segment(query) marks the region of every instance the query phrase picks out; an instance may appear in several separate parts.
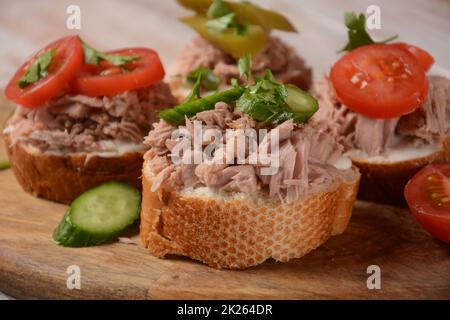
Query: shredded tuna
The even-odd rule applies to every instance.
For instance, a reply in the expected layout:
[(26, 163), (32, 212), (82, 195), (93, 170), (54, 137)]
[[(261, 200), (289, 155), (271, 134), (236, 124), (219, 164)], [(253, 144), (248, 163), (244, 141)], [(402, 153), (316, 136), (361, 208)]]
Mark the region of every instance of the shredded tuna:
[(448, 135), (450, 128), (450, 80), (446, 78), (438, 76), (431, 76), (429, 79), (429, 93), (427, 98), (422, 107), (418, 109), (414, 112), (408, 115), (401, 117), (399, 123), (397, 130), (399, 134), (421, 138), (427, 142), (432, 143), (436, 138), (443, 139)]
[[(295, 50), (276, 37), (270, 36), (265, 47), (259, 54), (254, 57), (252, 65), (252, 71), (254, 75), (261, 75), (266, 68), (271, 69), (276, 78), (282, 81), (295, 78), (302, 88), (307, 89), (310, 87), (312, 71), (306, 65), (303, 59), (298, 56)], [(228, 84), (232, 78), (239, 78), (239, 72), (235, 59), (223, 51), (217, 48), (201, 37), (196, 37), (188, 46), (184, 48), (177, 64), (177, 72), (185, 79), (186, 75), (200, 66), (207, 67), (220, 77), (222, 84)]]
[(151, 128), (151, 124), (157, 120), (157, 111), (163, 108), (173, 106), (175, 101), (168, 86), (162, 81), (149, 88), (131, 91), (112, 97), (91, 97), (80, 95), (71, 96), (67, 95), (38, 108), (30, 109), (19, 106), (10, 120), (6, 129), (10, 134), (13, 144), (20, 141), (38, 148), (42, 151), (65, 152), (71, 152), (114, 151), (114, 145), (103, 142), (107, 141), (117, 141), (140, 144), (143, 138)]
[[(342, 155), (343, 147), (327, 132), (318, 124), (310, 124), (302, 126), (295, 125), (291, 120), (284, 122), (276, 127), (257, 122), (247, 116), (237, 112), (233, 112), (229, 106), (223, 103), (217, 103), (215, 109), (200, 113), (191, 119), (186, 119), (186, 126), (173, 127), (161, 120), (148, 135), (144, 142), (151, 147), (145, 157), (150, 168), (156, 176), (152, 187), (153, 191), (164, 185), (172, 187), (197, 187), (206, 186), (222, 192), (230, 193), (237, 192), (252, 193), (265, 188), (269, 195), (277, 197), (288, 203), (296, 201), (305, 197), (317, 179), (323, 179), (329, 186), (341, 174), (339, 170), (332, 170), (334, 162)], [(172, 161), (174, 156), (172, 147), (182, 141), (173, 140), (172, 132), (176, 130), (192, 132), (193, 121), (201, 121), (203, 131), (213, 128), (220, 129), (228, 145), (233, 137), (226, 135), (226, 129), (255, 129), (262, 128), (267, 129), (267, 133), (259, 143), (258, 151), (268, 150), (270, 155), (271, 133), (274, 128), (278, 129), (279, 149), (279, 167), (272, 175), (263, 174), (264, 168), (269, 169), (267, 163), (253, 163), (249, 161), (251, 155), (249, 144), (246, 144), (245, 163), (238, 164), (234, 161), (227, 163), (221, 161), (226, 158), (226, 148), (222, 147), (216, 150), (212, 158), (197, 164), (177, 164)], [(309, 166), (316, 163), (322, 163), (322, 167), (326, 172), (327, 178), (323, 178), (321, 172), (317, 169), (310, 171)], [(191, 142), (187, 152), (195, 153)], [(203, 144), (203, 149), (208, 148), (209, 144)]]
[(317, 84), (314, 90), (319, 101), (320, 107), (318, 112), (314, 115), (314, 119), (326, 126), (328, 131), (345, 146), (347, 150), (356, 149), (364, 151), (369, 156), (381, 155), (398, 142), (407, 143), (414, 145), (440, 143), (450, 132), (450, 80), (442, 77), (429, 76), (429, 94), (422, 106), (412, 113), (397, 118), (387, 119), (372, 119), (351, 111), (337, 100), (332, 84), (327, 78)]
[(222, 102), (220, 102), (216, 105), (215, 110), (211, 110), (200, 112), (196, 114), (195, 119), (201, 121), (207, 125), (211, 126), (216, 125), (220, 127), (220, 128), (224, 128), (227, 123), (232, 120), (232, 115), (227, 104)]

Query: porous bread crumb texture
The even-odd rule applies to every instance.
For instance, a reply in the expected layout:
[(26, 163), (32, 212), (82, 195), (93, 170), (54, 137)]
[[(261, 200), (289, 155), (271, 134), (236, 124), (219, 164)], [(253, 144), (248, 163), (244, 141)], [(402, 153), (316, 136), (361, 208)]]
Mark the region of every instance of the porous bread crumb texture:
[(254, 198), (246, 197), (199, 196), (196, 192), (190, 195), (183, 193), (161, 189), (154, 193), (150, 191), (153, 176), (144, 170), (143, 181), (143, 199), (141, 217), (141, 240), (153, 255), (162, 258), (168, 254), (184, 255), (216, 268), (242, 269), (260, 264), (270, 258), (283, 262), (301, 257), (322, 244), (331, 236), (343, 232), (349, 221), (359, 182), (359, 174), (352, 181), (336, 183), (327, 192), (314, 194), (299, 202), (283, 206), (279, 200), (262, 196), (256, 202)]
[(8, 133), (3, 135), (12, 168), (18, 182), (25, 191), (40, 197), (62, 203), (69, 204), (78, 196), (89, 189), (108, 181), (117, 181), (129, 183), (139, 189), (143, 186), (140, 180), (143, 158), (143, 151), (127, 153), (113, 157), (105, 157), (93, 156), (87, 161), (87, 154), (71, 154), (63, 156), (39, 152), (38, 150), (29, 148), (21, 143), (11, 145)]

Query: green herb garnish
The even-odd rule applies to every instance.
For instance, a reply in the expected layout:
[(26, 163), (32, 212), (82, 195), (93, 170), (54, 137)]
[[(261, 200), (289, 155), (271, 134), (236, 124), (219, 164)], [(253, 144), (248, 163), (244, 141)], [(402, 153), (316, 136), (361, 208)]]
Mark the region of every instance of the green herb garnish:
[(251, 55), (246, 55), (238, 61), (239, 70), (242, 78), (245, 73), (246, 83), (240, 85), (237, 79), (232, 79), (233, 88), (204, 97), (200, 97), (199, 90), (201, 75), (199, 74), (193, 90), (184, 103), (173, 108), (164, 110), (159, 113), (160, 118), (174, 125), (180, 125), (185, 123), (185, 117), (191, 117), (199, 112), (213, 109), (217, 102), (231, 103), (235, 102), (235, 110), (246, 113), (255, 120), (268, 123), (278, 124), (287, 120), (291, 119), (296, 123), (306, 122), (318, 109), (318, 104), (317, 100), (306, 92), (290, 84), (286, 85), (281, 83), (276, 80), (270, 70), (266, 69), (263, 78), (255, 77), (253, 85), (249, 85), (248, 81), (251, 77)]
[(48, 75), (47, 70), (52, 60), (56, 53), (56, 49), (54, 47), (53, 49), (43, 52), (33, 63), (29, 68), (27, 68), (24, 74), (18, 81), (18, 86), (22, 89), (35, 82), (43, 78)]
[(222, 0), (214, 0), (214, 1), (210, 6), (207, 11), (207, 17), (210, 18), (218, 18), (226, 15), (232, 12), (229, 6)]
[(269, 123), (278, 124), (290, 119), (297, 123), (301, 123), (307, 121), (318, 109), (318, 104), (315, 98), (293, 85), (285, 85), (276, 81), (269, 69), (267, 69), (263, 78), (255, 78), (255, 84), (247, 87), (245, 91), (242, 95), (236, 102), (236, 106), (235, 110), (246, 113), (254, 119), (258, 121)]
[(247, 80), (250, 79), (251, 75), (251, 65), (252, 59), (250, 54), (246, 54), (245, 56), (238, 60), (238, 67), (241, 79), (245, 74)]
[(236, 13), (232, 12), (228, 4), (221, 0), (215, 0), (210, 6), (207, 11), (207, 17), (211, 19), (206, 22), (206, 26), (207, 28), (216, 32), (223, 32), (226, 30), (234, 30), (240, 35), (246, 35), (248, 32), (248, 27), (238, 22), (237, 18)]
[(229, 28), (232, 28), (235, 23), (235, 17), (236, 17), (235, 13), (230, 13), (223, 16), (213, 19), (207, 21), (206, 25), (208, 28), (217, 32), (221, 32)]
[(346, 46), (342, 49), (338, 53), (352, 50), (362, 46), (379, 43), (386, 43), (395, 39), (399, 36), (395, 35), (383, 41), (378, 42), (374, 41), (366, 31), (365, 26), (366, 19), (362, 12), (359, 16), (354, 12), (346, 12), (344, 16), (345, 20), (345, 24), (348, 29), (348, 34), (349, 40)]
[(200, 77), (201, 83), (201, 87), (208, 91), (216, 90), (219, 87), (220, 81), (219, 77), (206, 67), (201, 66), (196, 69), (192, 71), (188, 74), (186, 78), (188, 82), (195, 84), (197, 82), (199, 75)]
[(12, 166), (11, 165), (10, 161), (6, 160), (2, 160), (4, 161), (0, 161), (0, 170), (3, 170), (8, 169)]
[(200, 92), (200, 88), (202, 79), (202, 74), (198, 72), (197, 79), (195, 82), (191, 92), (190, 93), (186, 98), (184, 101), (185, 102), (189, 102), (201, 98)]
[(111, 63), (116, 66), (122, 67), (128, 63), (138, 60), (141, 57), (138, 55), (131, 55), (127, 56), (119, 55), (110, 55), (99, 51), (91, 47), (86, 43), (83, 40), (82, 43), (84, 54), (84, 60), (86, 64), (91, 64), (98, 65), (102, 61), (107, 61)]

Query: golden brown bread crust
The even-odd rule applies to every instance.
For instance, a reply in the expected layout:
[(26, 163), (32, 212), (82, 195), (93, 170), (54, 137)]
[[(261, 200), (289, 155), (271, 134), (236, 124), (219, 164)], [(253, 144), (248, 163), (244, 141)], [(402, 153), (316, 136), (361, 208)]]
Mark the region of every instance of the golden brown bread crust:
[(404, 196), (404, 189), (408, 181), (421, 169), (428, 164), (437, 163), (450, 163), (450, 137), (447, 137), (443, 144), (443, 148), (428, 156), (405, 161), (393, 162), (370, 162), (366, 159), (355, 157), (351, 157), (353, 164), (358, 167), (361, 173), (361, 179), (360, 188), (358, 194), (359, 199), (376, 202), (394, 205), (404, 206), (406, 203)]
[(40, 197), (59, 202), (68, 204), (74, 200), (78, 195), (91, 188), (104, 182), (111, 181), (121, 181), (129, 183), (140, 189), (142, 185), (140, 179), (143, 160), (142, 161), (143, 152), (126, 153), (120, 156), (110, 158), (95, 156), (91, 157), (86, 163), (86, 154), (70, 154), (66, 156), (61, 156), (38, 152), (37, 150), (29, 148), (20, 143), (10, 146), (10, 138), (8, 134), (4, 134), (4, 138), (12, 168), (17, 180), (24, 190)]
[(342, 233), (346, 228), (350, 218), (358, 187), (359, 176), (356, 172), (352, 180), (333, 184), (327, 192), (313, 194), (301, 201), (284, 207), (278, 199), (263, 197), (257, 199), (246, 196), (221, 198), (220, 197), (181, 193), (160, 188), (157, 192), (150, 192), (153, 176), (144, 162), (143, 179), (143, 196), (140, 232), (141, 241), (153, 255), (162, 258), (168, 254), (183, 255), (203, 262), (212, 267), (219, 268), (242, 269), (257, 265), (270, 258), (284, 262), (294, 258), (299, 258), (324, 243), (330, 236)]

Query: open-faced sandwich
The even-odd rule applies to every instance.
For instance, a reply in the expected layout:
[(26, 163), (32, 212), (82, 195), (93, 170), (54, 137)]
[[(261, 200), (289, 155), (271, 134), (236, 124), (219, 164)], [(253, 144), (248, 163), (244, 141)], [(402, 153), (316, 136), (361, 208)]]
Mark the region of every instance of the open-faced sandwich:
[(431, 55), (418, 47), (403, 43), (375, 43), (365, 31), (364, 16), (348, 13), (346, 17), (346, 23), (349, 30), (350, 41), (345, 50), (349, 51), (334, 64), (328, 76), (316, 86), (315, 91), (321, 107), (314, 117), (329, 127), (330, 131), (346, 148), (346, 153), (359, 168), (362, 175), (359, 195), (362, 199), (393, 204), (404, 204), (403, 191), (406, 183), (416, 172), (429, 163), (450, 162), (450, 80), (440, 76), (427, 76), (426, 73), (434, 61)]
[(232, 78), (239, 78), (239, 71), (236, 65), (237, 59), (248, 53), (253, 55), (252, 73), (261, 76), (266, 68), (270, 69), (277, 80), (286, 83), (292, 83), (305, 90), (309, 88), (311, 81), (311, 70), (293, 48), (277, 37), (271, 34), (271, 30), (279, 30), (289, 32), (296, 32), (295, 27), (283, 16), (276, 12), (262, 8), (247, 1), (235, 2), (219, 0), (177, 0), (181, 5), (195, 11), (197, 15), (181, 18), (182, 22), (195, 30), (199, 35), (188, 45), (184, 48), (178, 60), (171, 71), (170, 84), (175, 95), (181, 100), (189, 93), (196, 79), (198, 74), (202, 74), (202, 91), (212, 91), (229, 84)]
[(5, 93), (7, 98), (18, 105), (3, 132), (12, 166), (17, 179), (26, 191), (42, 197), (60, 202), (68, 203), (86, 190), (106, 181), (124, 181), (136, 186), (140, 185), (142, 156), (147, 147), (141, 142), (153, 123), (158, 120), (157, 112), (163, 108), (173, 106), (175, 100), (167, 84), (163, 82), (164, 70), (156, 51), (144, 48), (129, 48), (105, 53), (95, 50), (74, 35), (55, 41), (36, 53), (20, 68), (8, 84)]
[[(151, 148), (146, 152), (143, 170), (143, 196), (140, 232), (141, 240), (154, 256), (163, 257), (168, 254), (184, 255), (217, 268), (245, 268), (259, 264), (270, 258), (281, 262), (300, 257), (324, 243), (329, 237), (343, 232), (350, 218), (359, 182), (359, 172), (353, 168), (349, 159), (341, 156), (344, 148), (317, 124), (306, 122), (317, 111), (317, 100), (294, 85), (284, 85), (276, 80), (270, 71), (266, 70), (265, 74), (251, 85), (235, 83), (235, 87), (199, 98), (200, 75), (189, 99), (176, 107), (160, 112), (160, 120), (144, 141)], [(242, 74), (249, 80), (250, 57), (239, 60)]]

